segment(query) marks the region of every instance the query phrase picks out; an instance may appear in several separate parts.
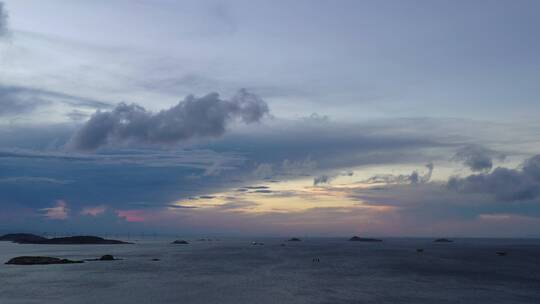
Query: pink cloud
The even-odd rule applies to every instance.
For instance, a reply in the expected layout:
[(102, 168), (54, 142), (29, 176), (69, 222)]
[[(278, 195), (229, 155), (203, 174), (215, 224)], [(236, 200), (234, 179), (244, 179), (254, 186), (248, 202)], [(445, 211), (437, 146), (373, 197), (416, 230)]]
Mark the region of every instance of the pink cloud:
[(101, 206), (88, 206), (83, 208), (80, 213), (81, 215), (90, 216), (97, 216), (104, 213), (106, 211), (107, 207), (103, 205), (99, 205)]
[(43, 215), (49, 219), (56, 220), (64, 220), (68, 218), (69, 208), (68, 210), (67, 203), (63, 200), (59, 200), (55, 202), (57, 203), (54, 207), (46, 208), (40, 210), (46, 213)]
[(143, 210), (118, 210), (117, 213), (118, 216), (125, 219), (126, 221), (131, 222), (144, 222), (146, 221), (145, 214)]

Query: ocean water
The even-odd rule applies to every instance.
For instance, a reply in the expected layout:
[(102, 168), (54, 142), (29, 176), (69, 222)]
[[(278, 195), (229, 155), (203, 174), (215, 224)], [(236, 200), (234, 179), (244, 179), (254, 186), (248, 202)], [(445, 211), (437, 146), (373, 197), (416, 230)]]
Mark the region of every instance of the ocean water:
[[(96, 303), (369, 303), (540, 303), (540, 241), (523, 239), (458, 239), (453, 243), (434, 243), (429, 239), (386, 239), (381, 243), (349, 242), (345, 239), (306, 239), (301, 242), (285, 242), (279, 239), (256, 239), (266, 245), (253, 247), (249, 239), (226, 239), (210, 242), (193, 241), (188, 245), (170, 245), (170, 240), (142, 240), (132, 245), (23, 245), (0, 241), (0, 304)], [(76, 259), (96, 258), (104, 254), (111, 254), (123, 260), (86, 262), (82, 264), (17, 266), (2, 264), (13, 257), (24, 255), (40, 255)], [(507, 251), (507, 256), (497, 256), (496, 251)], [(424, 248), (424, 253), (417, 253), (415, 248)], [(317, 257), (321, 262), (312, 262)]]

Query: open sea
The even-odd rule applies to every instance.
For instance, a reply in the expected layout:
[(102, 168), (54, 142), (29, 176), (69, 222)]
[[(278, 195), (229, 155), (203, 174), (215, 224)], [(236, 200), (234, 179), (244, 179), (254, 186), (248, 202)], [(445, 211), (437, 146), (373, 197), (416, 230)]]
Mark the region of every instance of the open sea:
[[(191, 240), (189, 245), (171, 245), (172, 239), (138, 240), (134, 245), (28, 245), (0, 242), (0, 304), (97, 303), (292, 303), (487, 303), (540, 303), (540, 240), (528, 239), (454, 239), (454, 243), (433, 243), (431, 239), (410, 239), (388, 238), (381, 243), (350, 242), (345, 239), (314, 238), (296, 242), (288, 242), (281, 239), (223, 239), (211, 242)], [(105, 254), (111, 254), (123, 260), (111, 261), (88, 261), (82, 264), (20, 266), (2, 264), (13, 257), (25, 255), (51, 256), (77, 260), (97, 258)], [(264, 242), (259, 246), (252, 246), (251, 241)], [(498, 251), (507, 252), (505, 256), (496, 255)], [(424, 248), (422, 253), (417, 252), (416, 248)]]

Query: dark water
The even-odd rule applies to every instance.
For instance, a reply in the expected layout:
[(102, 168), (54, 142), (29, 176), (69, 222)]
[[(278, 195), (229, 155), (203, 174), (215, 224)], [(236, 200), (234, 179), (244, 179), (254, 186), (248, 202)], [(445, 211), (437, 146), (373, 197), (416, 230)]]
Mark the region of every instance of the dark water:
[[(0, 303), (203, 303), (540, 303), (540, 240), (457, 239), (454, 243), (437, 244), (425, 239), (387, 239), (382, 243), (357, 243), (339, 239), (307, 239), (301, 242), (285, 242), (275, 239), (259, 239), (265, 246), (252, 246), (250, 240), (235, 239), (216, 242), (193, 242), (188, 245), (169, 245), (170, 240), (144, 241), (134, 245), (22, 245), (0, 242), (0, 258), (2, 262), (19, 255), (43, 255), (76, 259), (94, 258), (104, 254), (112, 254), (124, 260), (108, 262), (87, 262), (83, 264), (26, 266), (0, 265)], [(507, 251), (507, 256), (497, 256), (496, 251)], [(424, 253), (417, 253), (415, 248), (424, 248)], [(319, 258), (320, 262), (313, 262), (313, 258)], [(150, 261), (157, 257), (161, 261)]]

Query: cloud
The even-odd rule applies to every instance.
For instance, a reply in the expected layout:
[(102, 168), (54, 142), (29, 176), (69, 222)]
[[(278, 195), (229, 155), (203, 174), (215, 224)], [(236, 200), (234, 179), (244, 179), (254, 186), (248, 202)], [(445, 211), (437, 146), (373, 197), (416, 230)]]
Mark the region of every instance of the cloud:
[(111, 104), (106, 102), (78, 96), (68, 94), (59, 92), (28, 87), (0, 85), (0, 116), (12, 115), (28, 113), (39, 107), (48, 106), (57, 102), (68, 105), (72, 107), (78, 107), (94, 109), (104, 109), (111, 108)]
[(262, 163), (264, 164), (259, 164), (254, 171), (253, 174), (255, 177), (263, 179), (267, 179), (273, 177), (274, 173), (273, 167), (272, 164)]
[(313, 185), (325, 184), (330, 182), (330, 181), (334, 178), (327, 175), (323, 175), (315, 177), (313, 181)]
[(72, 182), (68, 180), (64, 180), (53, 178), (45, 177), (23, 176), (17, 176), (15, 177), (10, 177), (0, 178), (0, 183), (11, 183), (18, 184), (25, 183), (25, 184), (29, 183), (33, 184), (38, 183), (46, 183), (64, 185)]
[(8, 34), (8, 14), (4, 6), (4, 2), (0, 2), (0, 38)]
[(332, 175), (328, 175), (324, 174), (325, 175), (316, 176), (313, 181), (313, 185), (316, 186), (322, 184), (328, 184), (333, 180), (339, 176), (353, 176), (355, 172), (351, 171), (346, 171), (336, 174)]
[(41, 209), (42, 212), (44, 212), (44, 216), (49, 219), (56, 220), (64, 220), (68, 218), (69, 208), (68, 210), (67, 204), (66, 202), (62, 200), (58, 200), (55, 206), (54, 207), (46, 208)]
[(118, 218), (119, 217), (124, 219), (128, 222), (133, 222), (137, 223), (144, 222), (147, 220), (146, 214), (143, 210), (139, 210), (133, 209), (135, 210), (121, 210), (117, 211)]
[(361, 181), (361, 183), (368, 184), (376, 184), (380, 183), (389, 184), (411, 184), (426, 183), (430, 181), (434, 167), (433, 163), (429, 163), (424, 166), (429, 170), (421, 176), (418, 171), (414, 171), (410, 174), (402, 174), (398, 175), (388, 174), (378, 174), (371, 177), (365, 180)]
[(320, 124), (327, 123), (331, 120), (330, 119), (328, 115), (321, 115), (315, 112), (310, 115), (306, 117), (304, 117), (301, 119), (307, 123), (316, 123)]
[(497, 200), (508, 201), (519, 201), (535, 199), (540, 196), (540, 155), (537, 155), (524, 162), (521, 169), (511, 169), (500, 167), (497, 168), (490, 173), (470, 175), (464, 178), (453, 177), (448, 180), (448, 188), (463, 193), (480, 193), (494, 196)]
[(73, 110), (68, 113), (65, 115), (69, 118), (74, 121), (81, 121), (88, 118), (90, 115), (84, 112), (77, 110)]
[(256, 95), (242, 89), (229, 100), (220, 99), (218, 93), (212, 93), (199, 98), (192, 95), (188, 96), (172, 108), (155, 113), (150, 112), (138, 105), (121, 103), (116, 108), (109, 112), (96, 112), (90, 119), (77, 133), (73, 138), (71, 143), (74, 148), (80, 150), (94, 150), (102, 146), (116, 142), (132, 142), (148, 144), (169, 144), (198, 137), (218, 137), (224, 134), (227, 126), (231, 121), (237, 118), (247, 124), (259, 121), (264, 115), (269, 113), (268, 105)]
[(33, 111), (37, 107), (51, 104), (51, 102), (40, 97), (32, 94), (23, 94), (20, 90), (10, 87), (0, 86), (0, 116), (10, 115), (15, 114), (27, 113)]
[(448, 225), (455, 226), (466, 221), (517, 221), (524, 218), (535, 219), (540, 219), (540, 155), (527, 159), (518, 169), (513, 169), (498, 167), (490, 173), (471, 174), (465, 177), (451, 177), (447, 182), (432, 182), (413, 185), (409, 183), (388, 184), (369, 188), (361, 187), (348, 189), (349, 196), (360, 201), (363, 206), (372, 206), (392, 208), (400, 219), (406, 226), (417, 225), (420, 218), (423, 227), (433, 227), (433, 229), (449, 229)]
[(92, 216), (97, 216), (103, 214), (107, 209), (107, 207), (103, 205), (99, 205), (101, 206), (88, 206), (83, 208), (80, 213), (81, 215)]
[(497, 158), (501, 160), (505, 159), (505, 155), (489, 149), (479, 145), (468, 145), (459, 149), (454, 156), (453, 159), (461, 162), (468, 167), (474, 172), (480, 172), (482, 171), (487, 172), (491, 170), (493, 166), (493, 158)]

